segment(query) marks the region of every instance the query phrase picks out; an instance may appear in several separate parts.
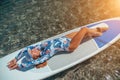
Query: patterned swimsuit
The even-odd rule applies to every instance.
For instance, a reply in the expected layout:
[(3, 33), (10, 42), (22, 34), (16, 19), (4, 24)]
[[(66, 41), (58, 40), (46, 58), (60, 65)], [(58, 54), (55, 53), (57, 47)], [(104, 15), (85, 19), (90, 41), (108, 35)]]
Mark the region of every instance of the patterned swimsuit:
[[(17, 56), (15, 57), (18, 62), (21, 58), (22, 60), (20, 64), (18, 64), (19, 68), (19, 69), (33, 67), (38, 64), (42, 63), (51, 58), (52, 56), (61, 51), (69, 51), (68, 48), (70, 44), (71, 39), (66, 37), (67, 36), (65, 36), (51, 40), (43, 42), (45, 43), (40, 43), (36, 45), (32, 46), (29, 46), (21, 50)], [(33, 50), (31, 49), (36, 48), (40, 50), (41, 51), (40, 54), (41, 58), (40, 56), (39, 58), (34, 60), (29, 52), (29, 50)]]

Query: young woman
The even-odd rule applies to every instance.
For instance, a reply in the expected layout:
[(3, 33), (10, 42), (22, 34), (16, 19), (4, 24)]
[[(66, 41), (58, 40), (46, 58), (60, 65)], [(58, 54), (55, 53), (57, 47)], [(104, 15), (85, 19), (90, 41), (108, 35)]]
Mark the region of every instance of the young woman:
[[(54, 55), (61, 51), (65, 51), (70, 52), (74, 51), (79, 45), (83, 39), (90, 36), (93, 37), (101, 36), (103, 32), (107, 31), (108, 29), (108, 27), (106, 27), (102, 26), (104, 27), (99, 27), (90, 29), (86, 27), (84, 27), (77, 32), (73, 32), (67, 35), (63, 36), (62, 37), (47, 41), (44, 42), (34, 46), (29, 46), (20, 51), (18, 55), (12, 60), (8, 63), (8, 68), (12, 70), (13, 69), (21, 69), (19, 70), (23, 69), (33, 67), (37, 66), (35, 67), (39, 68), (44, 66), (48, 63), (45, 62), (52, 57)], [(20, 64), (16, 63), (21, 59), (22, 59), (21, 63)]]

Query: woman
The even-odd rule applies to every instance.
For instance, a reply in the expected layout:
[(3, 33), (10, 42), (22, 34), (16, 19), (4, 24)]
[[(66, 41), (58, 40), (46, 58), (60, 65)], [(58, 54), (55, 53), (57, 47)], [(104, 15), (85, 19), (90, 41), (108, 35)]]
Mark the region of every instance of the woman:
[[(52, 57), (54, 55), (61, 51), (65, 51), (70, 52), (74, 51), (79, 45), (83, 39), (90, 36), (90, 37), (94, 37), (101, 36), (103, 32), (107, 31), (108, 29), (108, 27), (104, 27), (104, 26), (102, 27), (98, 27), (90, 29), (86, 27), (84, 27), (77, 32), (73, 32), (69, 34), (68, 34), (65, 36), (58, 38), (48, 41), (39, 44), (34, 46), (29, 46), (20, 51), (18, 55), (12, 60), (8, 63), (8, 68), (12, 70), (13, 69), (24, 69), (32, 67), (32, 68), (36, 66), (38, 68), (45, 66), (47, 64), (46, 61)], [(21, 64), (16, 63), (22, 58), (23, 58), (21, 62)]]

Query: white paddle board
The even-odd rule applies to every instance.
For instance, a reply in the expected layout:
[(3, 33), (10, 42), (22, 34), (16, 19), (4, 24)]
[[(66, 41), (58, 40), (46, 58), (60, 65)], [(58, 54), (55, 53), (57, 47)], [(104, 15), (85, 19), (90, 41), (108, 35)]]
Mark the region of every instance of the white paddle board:
[[(60, 72), (73, 66), (86, 60), (91, 57), (95, 55), (109, 46), (119, 39), (120, 39), (120, 18), (114, 18), (110, 19), (101, 21), (86, 25), (85, 26), (89, 27), (89, 28), (97, 26), (109, 26), (109, 30), (105, 32), (102, 36), (95, 38), (90, 39), (86, 41), (79, 45), (79, 46), (75, 51), (70, 54), (62, 53), (60, 55), (56, 55), (50, 59), (49, 58), (47, 66), (38, 69), (34, 68), (24, 72), (16, 70), (9, 70), (7, 67), (7, 63), (17, 55), (20, 51), (20, 50), (14, 52), (0, 59), (0, 80), (32, 80), (37, 80), (46, 78)], [(50, 38), (42, 41), (41, 42), (43, 42), (47, 40), (55, 39), (56, 38), (67, 34), (72, 32), (77, 31), (81, 29), (81, 27), (79, 27), (77, 28), (72, 30), (61, 34)], [(32, 45), (35, 45), (39, 43), (39, 42), (34, 44)]]

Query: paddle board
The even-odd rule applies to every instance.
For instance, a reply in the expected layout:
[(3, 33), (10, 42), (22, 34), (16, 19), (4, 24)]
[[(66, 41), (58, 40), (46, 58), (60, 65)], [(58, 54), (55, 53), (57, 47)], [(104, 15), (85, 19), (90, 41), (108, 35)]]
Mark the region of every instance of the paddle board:
[[(20, 51), (20, 50), (14, 52), (0, 59), (0, 80), (32, 80), (36, 80), (43, 79), (49, 77), (53, 75), (69, 68), (77, 64), (82, 62), (95, 55), (101, 51), (105, 49), (111, 45), (120, 38), (120, 18), (113, 18), (111, 19), (105, 20), (97, 22), (90, 24), (84, 26), (88, 26), (86, 27), (90, 28), (98, 26), (109, 26), (109, 30), (105, 32), (102, 36), (95, 38), (90, 39), (86, 41), (79, 45), (79, 46), (75, 51), (70, 54), (63, 53), (60, 55), (56, 55), (50, 59), (49, 58), (47, 66), (44, 67), (39, 69), (34, 68), (24, 72), (16, 70), (9, 70), (7, 67), (7, 63), (17, 55)], [(60, 37), (69, 33), (80, 30), (82, 28), (80, 27), (77, 28), (69, 31), (53, 37), (47, 39), (34, 44), (31, 45), (35, 45), (41, 42), (42, 42)]]

